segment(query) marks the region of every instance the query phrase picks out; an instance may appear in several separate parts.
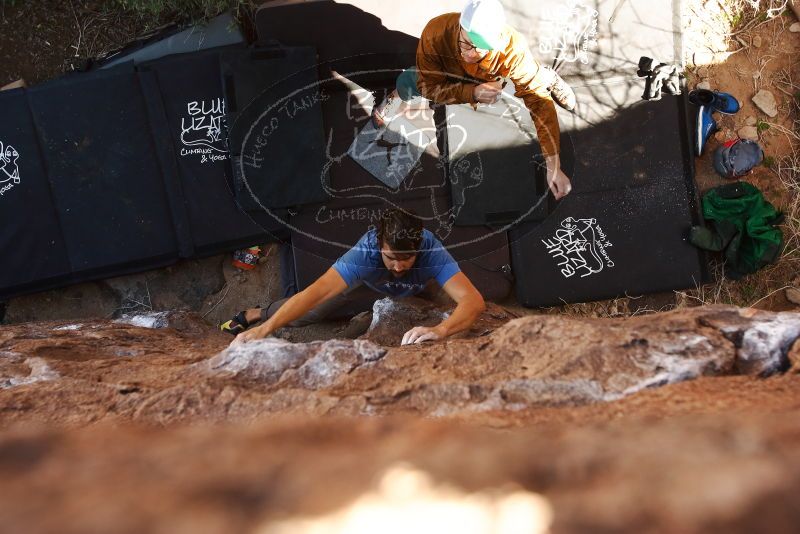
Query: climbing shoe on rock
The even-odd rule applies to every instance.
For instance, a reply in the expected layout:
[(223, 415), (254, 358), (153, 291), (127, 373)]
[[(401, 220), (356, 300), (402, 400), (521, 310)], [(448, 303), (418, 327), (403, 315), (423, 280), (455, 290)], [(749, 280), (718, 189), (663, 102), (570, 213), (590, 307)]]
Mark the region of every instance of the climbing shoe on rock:
[(242, 311), (238, 313), (231, 319), (225, 322), (220, 325), (220, 330), (235, 336), (244, 331), (251, 326), (252, 323), (249, 323), (246, 319), (246, 311)]

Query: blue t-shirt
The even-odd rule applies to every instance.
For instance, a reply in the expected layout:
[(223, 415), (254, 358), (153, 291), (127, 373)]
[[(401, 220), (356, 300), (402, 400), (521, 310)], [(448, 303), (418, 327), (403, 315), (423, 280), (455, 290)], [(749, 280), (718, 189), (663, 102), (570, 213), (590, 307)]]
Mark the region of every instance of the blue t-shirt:
[(441, 287), (454, 275), (460, 271), (459, 266), (437, 238), (425, 228), (420, 248), (413, 266), (404, 276), (397, 278), (386, 268), (381, 257), (376, 230), (370, 230), (346, 253), (335, 262), (333, 267), (342, 277), (349, 287), (360, 281), (374, 290), (390, 296), (401, 297), (414, 295), (422, 291), (430, 279), (435, 279)]

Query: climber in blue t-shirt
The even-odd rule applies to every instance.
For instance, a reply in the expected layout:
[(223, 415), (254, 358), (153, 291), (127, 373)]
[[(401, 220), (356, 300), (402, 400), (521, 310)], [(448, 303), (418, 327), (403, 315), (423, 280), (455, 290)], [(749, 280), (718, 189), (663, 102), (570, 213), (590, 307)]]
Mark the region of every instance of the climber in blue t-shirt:
[[(419, 343), (424, 341), (441, 339), (469, 328), (485, 308), (484, 300), (439, 240), (423, 228), (419, 219), (404, 211), (392, 209), (384, 213), (376, 230), (370, 230), (324, 274), (306, 289), (287, 299), (275, 302), (268, 306), (245, 311), (222, 325), (222, 329), (237, 335), (233, 344), (266, 337), (282, 326), (302, 326), (319, 321), (340, 310), (361, 311), (371, 308), (373, 302), (382, 295), (401, 297), (416, 295), (423, 291), (431, 280), (435, 280), (457, 304), (452, 314), (434, 327), (417, 326), (404, 334), (402, 344)], [(263, 320), (262, 325), (246, 330), (250, 325)]]
[[(382, 253), (377, 230), (370, 230), (361, 238), (357, 244), (335, 262), (332, 268), (338, 273), (349, 287), (360, 282), (375, 291), (389, 296), (402, 297), (415, 295), (424, 290), (430, 280), (434, 278), (442, 288), (456, 274), (460, 272), (458, 265), (431, 232), (423, 228), (421, 242), (412, 268), (403, 268), (400, 272), (393, 270), (382, 262)], [(389, 262), (397, 255), (387, 251)]]

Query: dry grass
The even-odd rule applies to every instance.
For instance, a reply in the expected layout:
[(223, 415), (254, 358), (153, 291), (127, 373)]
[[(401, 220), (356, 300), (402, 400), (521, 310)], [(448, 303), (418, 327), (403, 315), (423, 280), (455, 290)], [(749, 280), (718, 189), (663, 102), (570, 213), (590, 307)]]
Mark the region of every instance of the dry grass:
[(795, 273), (800, 273), (800, 235), (800, 142), (792, 147), (792, 153), (779, 159), (776, 166), (776, 172), (782, 184), (790, 194), (790, 201), (785, 212), (784, 232), (785, 240), (784, 260), (792, 263), (795, 268)]
[(104, 0), (89, 2), (82, 2), (78, 0), (67, 0), (76, 29), (76, 38), (74, 44), (70, 45), (72, 58), (88, 58), (101, 56), (129, 42), (166, 26), (174, 24), (184, 25), (193, 24), (208, 20), (226, 10), (230, 10), (241, 24), (248, 23), (252, 2), (241, 0)]
[[(712, 268), (714, 283), (685, 292), (676, 292), (679, 298), (678, 305), (717, 304), (730, 304), (745, 307), (754, 307), (759, 305), (770, 307), (770, 299), (790, 287), (796, 287), (800, 270), (800, 138), (796, 138), (790, 153), (777, 158), (773, 170), (783, 189), (784, 204), (780, 206), (786, 218), (781, 226), (784, 238), (784, 249), (778, 262), (740, 280), (731, 280), (724, 277), (724, 267), (718, 262), (712, 263)], [(794, 120), (794, 130), (779, 127), (785, 135), (797, 137), (798, 120)]]
[(105, 3), (111, 11), (117, 11), (121, 8), (135, 13), (144, 18), (151, 19), (160, 19), (166, 17), (175, 20), (187, 20), (193, 22), (210, 19), (223, 11), (230, 9), (238, 16), (241, 9), (249, 8), (252, 2), (245, 0), (106, 0)]
[(636, 297), (623, 297), (615, 299), (595, 302), (566, 304), (545, 309), (543, 313), (552, 314), (561, 314), (573, 317), (606, 318), (621, 318), (667, 311), (676, 307), (671, 304), (655, 306), (648, 302), (642, 302), (646, 297), (638, 296)]
[(770, 135), (786, 136), (789, 148), (788, 153), (770, 155), (770, 168), (776, 179), (775, 198), (770, 198), (785, 215), (785, 221), (781, 226), (784, 236), (784, 251), (778, 262), (740, 280), (725, 279), (723, 265), (718, 261), (712, 262), (711, 269), (715, 282), (690, 291), (676, 292), (678, 306), (690, 306), (702, 304), (729, 304), (746, 307), (751, 306), (771, 307), (780, 302), (784, 290), (794, 284), (800, 271), (800, 180), (798, 173), (800, 169), (800, 86), (795, 80), (798, 64), (779, 70), (770, 76), (764, 75), (769, 63), (779, 56), (763, 51), (753, 54), (750, 45), (756, 30), (769, 32), (771, 42), (780, 42), (794, 18), (788, 11), (788, 2), (784, 0), (759, 1), (755, 0), (719, 0), (720, 9), (726, 14), (729, 25), (725, 33), (729, 40), (729, 48), (745, 52), (750, 66), (747, 72), (737, 72), (740, 76), (753, 78), (753, 92), (764, 87), (782, 92), (789, 97), (788, 121), (759, 121)]

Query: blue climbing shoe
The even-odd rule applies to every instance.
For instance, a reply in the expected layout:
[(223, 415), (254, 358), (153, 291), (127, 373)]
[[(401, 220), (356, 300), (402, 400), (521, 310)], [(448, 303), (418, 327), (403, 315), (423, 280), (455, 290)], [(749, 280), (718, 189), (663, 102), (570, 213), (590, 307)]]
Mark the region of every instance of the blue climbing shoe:
[(705, 106), (724, 114), (734, 114), (738, 112), (741, 107), (739, 102), (732, 94), (702, 89), (697, 89), (689, 92), (689, 101), (698, 106)]
[(712, 104), (716, 111), (725, 114), (735, 114), (742, 108), (739, 102), (732, 94), (715, 91), (714, 93), (715, 99), (713, 104)]
[(712, 116), (714, 109), (708, 106), (700, 106), (698, 111), (695, 141), (695, 152), (698, 156), (702, 155), (706, 144), (710, 136), (719, 129), (715, 120)]

